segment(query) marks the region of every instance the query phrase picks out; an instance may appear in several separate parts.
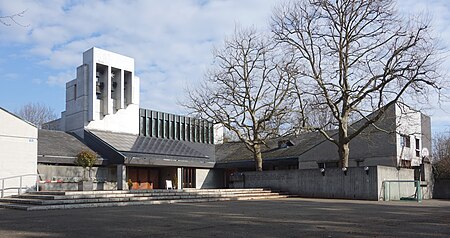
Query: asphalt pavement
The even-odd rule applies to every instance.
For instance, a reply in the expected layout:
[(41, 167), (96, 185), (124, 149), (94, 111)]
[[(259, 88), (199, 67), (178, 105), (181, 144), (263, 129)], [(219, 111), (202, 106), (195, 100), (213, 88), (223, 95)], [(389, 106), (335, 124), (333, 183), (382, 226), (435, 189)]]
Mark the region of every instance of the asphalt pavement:
[(0, 209), (0, 237), (163, 237), (324, 237), (450, 237), (450, 201), (426, 200), (420, 203), (414, 202), (389, 202), (319, 199), (289, 198), (290, 199), (225, 202), (171, 204), (138, 206), (42, 211), (24, 211), (5, 209)]

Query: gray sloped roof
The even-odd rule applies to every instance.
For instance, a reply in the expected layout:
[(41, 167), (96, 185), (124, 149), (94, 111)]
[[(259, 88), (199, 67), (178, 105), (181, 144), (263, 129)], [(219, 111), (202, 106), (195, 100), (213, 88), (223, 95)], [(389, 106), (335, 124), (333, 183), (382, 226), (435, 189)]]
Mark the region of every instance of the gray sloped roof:
[(48, 130), (42, 129), (38, 129), (38, 162), (51, 163), (68, 163), (72, 164), (77, 154), (83, 150), (93, 151), (78, 138), (72, 134), (61, 131)]
[(128, 157), (131, 156), (135, 157), (148, 158), (164, 157), (190, 159), (192, 160), (199, 159), (214, 161), (215, 159), (215, 149), (213, 144), (196, 143), (192, 142), (150, 137), (136, 135), (123, 133), (119, 133), (104, 131), (90, 130), (90, 132)]
[[(272, 139), (267, 142), (267, 146), (262, 148), (262, 153), (263, 159), (281, 159), (296, 158), (318, 145), (319, 145), (327, 140), (320, 134), (316, 132), (306, 132), (296, 136), (292, 136), (280, 138)], [(245, 146), (242, 142), (231, 142), (217, 145), (216, 146), (216, 159), (218, 163), (223, 163), (237, 161), (253, 160), (253, 155)], [(295, 145), (285, 148), (278, 148), (278, 140), (289, 140)]]

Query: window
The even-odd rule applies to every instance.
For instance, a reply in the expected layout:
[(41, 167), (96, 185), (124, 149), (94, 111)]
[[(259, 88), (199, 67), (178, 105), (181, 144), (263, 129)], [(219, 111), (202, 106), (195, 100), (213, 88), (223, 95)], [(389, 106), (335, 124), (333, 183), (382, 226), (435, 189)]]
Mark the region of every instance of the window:
[(169, 139), (170, 137), (170, 132), (169, 127), (170, 123), (169, 125), (169, 120), (165, 120), (165, 138)]
[(190, 128), (191, 128), (189, 124), (187, 122), (186, 125), (186, 139), (187, 141), (191, 141), (191, 135), (190, 130), (191, 132)]
[(144, 136), (146, 135), (145, 132), (145, 117), (142, 117), (141, 115), (140, 120), (140, 134)]
[(148, 135), (150, 136), (154, 136), (153, 131), (153, 120), (151, 118), (147, 118), (148, 122)]
[(409, 160), (401, 160), (401, 167), (404, 168), (411, 168), (411, 161)]
[(327, 162), (323, 163), (318, 163), (318, 167), (321, 168), (337, 168), (339, 167), (339, 163), (337, 162)]
[(419, 138), (415, 138), (415, 145), (416, 157), (420, 157), (420, 140)]
[(181, 140), (186, 140), (185, 127), (185, 123), (181, 123), (181, 132), (180, 130), (181, 136)]
[(153, 128), (152, 132), (152, 136), (157, 137), (158, 137), (158, 120), (157, 118), (153, 118), (153, 122), (152, 124)]
[(401, 146), (404, 147), (410, 148), (411, 147), (410, 143), (411, 145), (410, 140), (410, 136), (408, 135), (401, 135)]
[(182, 136), (181, 137), (180, 124), (179, 118), (178, 121), (176, 123), (176, 139), (179, 140), (180, 140)]
[(159, 137), (162, 138), (164, 137), (164, 121), (165, 120), (161, 119), (159, 121)]
[(76, 100), (77, 96), (77, 84), (74, 84), (74, 100)]
[(175, 121), (171, 121), (171, 139), (176, 139), (175, 134)]
[(195, 134), (196, 134), (195, 127), (196, 129), (195, 124), (195, 120), (192, 125), (191, 123), (191, 140), (192, 142), (196, 142), (196, 139)]

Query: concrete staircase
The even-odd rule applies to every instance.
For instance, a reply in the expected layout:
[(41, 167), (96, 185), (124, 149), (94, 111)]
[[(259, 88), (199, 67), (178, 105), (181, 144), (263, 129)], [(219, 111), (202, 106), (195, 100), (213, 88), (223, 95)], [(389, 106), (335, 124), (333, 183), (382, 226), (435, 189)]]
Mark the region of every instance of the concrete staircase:
[(187, 203), (198, 202), (230, 201), (235, 200), (270, 199), (277, 199), (289, 197), (288, 195), (265, 189), (258, 189), (198, 189), (166, 190), (159, 189), (151, 190), (112, 191), (51, 191), (31, 192), (24, 194), (0, 199), (0, 207), (24, 210), (43, 210), (64, 209), (121, 206), (176, 203), (187, 202)]

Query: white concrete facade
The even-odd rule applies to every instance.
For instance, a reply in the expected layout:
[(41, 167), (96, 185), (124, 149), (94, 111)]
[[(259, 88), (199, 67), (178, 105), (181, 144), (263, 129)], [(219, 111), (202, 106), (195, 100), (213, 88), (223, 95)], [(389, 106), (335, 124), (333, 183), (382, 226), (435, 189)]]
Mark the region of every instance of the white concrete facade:
[[(10, 177), (19, 176), (27, 174), (37, 174), (37, 137), (38, 131), (36, 127), (1, 108), (0, 109), (0, 179)], [(36, 176), (28, 176), (23, 178), (22, 186), (29, 188), (33, 187), (36, 183)], [(5, 188), (19, 187), (20, 178), (6, 179), (4, 183)], [(10, 190), (5, 190), (5, 195), (12, 195), (18, 193), (18, 189)], [(0, 190), (2, 185), (0, 180)]]
[[(423, 155), (422, 152), (423, 148), (430, 150), (431, 140), (431, 131), (430, 118), (417, 111), (414, 110), (403, 104), (399, 104), (387, 109), (383, 116), (379, 121), (375, 123), (377, 128), (370, 126), (364, 131), (350, 142), (350, 146), (349, 167), (359, 167), (380, 165), (398, 167), (404, 167), (419, 166)], [(325, 141), (299, 157), (299, 169), (307, 169), (318, 168), (318, 163), (337, 162), (339, 157), (337, 147), (329, 141)], [(409, 143), (405, 142), (409, 139)]]
[[(413, 110), (406, 106), (399, 106), (397, 105), (395, 109), (397, 117), (396, 118), (397, 131), (396, 135), (397, 155), (397, 159), (398, 165), (402, 165), (402, 161), (409, 161), (411, 166), (418, 166), (421, 164), (422, 150), (425, 146), (422, 146), (422, 142), (425, 136), (422, 132), (422, 117), (420, 112)], [(429, 150), (432, 148), (427, 148), (425, 149)]]
[(111, 52), (96, 48), (93, 48), (83, 53), (83, 64), (77, 68), (77, 78), (66, 83), (66, 111), (62, 113), (62, 118), (60, 125), (62, 130), (76, 133), (83, 138), (83, 129), (93, 129), (134, 134), (139, 134), (139, 78), (134, 75), (134, 59)]

